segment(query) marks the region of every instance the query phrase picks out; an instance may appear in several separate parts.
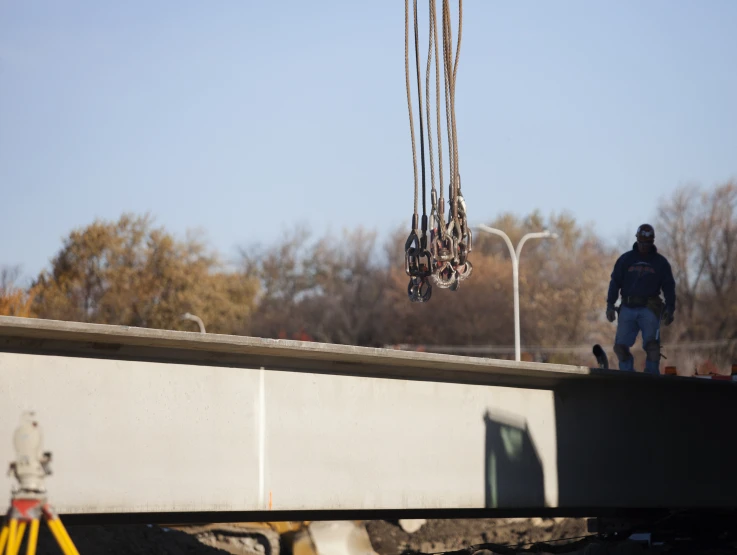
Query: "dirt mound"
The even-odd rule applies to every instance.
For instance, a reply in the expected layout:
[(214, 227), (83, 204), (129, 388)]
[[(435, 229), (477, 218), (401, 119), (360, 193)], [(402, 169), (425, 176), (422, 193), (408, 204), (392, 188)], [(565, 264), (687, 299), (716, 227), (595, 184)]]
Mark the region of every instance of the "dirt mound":
[(411, 534), (406, 532), (394, 521), (373, 521), (367, 522), (368, 533), (375, 551), (380, 555), (398, 555), (406, 551), (429, 553), (458, 550), (484, 544), (517, 545), (580, 537), (587, 535), (585, 519), (537, 519), (431, 519), (419, 530)]

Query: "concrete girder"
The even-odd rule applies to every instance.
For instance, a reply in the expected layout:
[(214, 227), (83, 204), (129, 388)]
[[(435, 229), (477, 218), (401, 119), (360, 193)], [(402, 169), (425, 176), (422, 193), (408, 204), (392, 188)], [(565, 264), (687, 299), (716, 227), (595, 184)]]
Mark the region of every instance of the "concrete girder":
[(508, 516), (519, 514), (577, 514), (588, 516), (626, 509), (731, 508), (735, 506), (737, 450), (737, 384), (668, 376), (657, 377), (577, 367), (250, 338), (1, 317), (0, 322), (0, 439), (0, 461), (13, 459), (11, 436), (22, 410), (37, 410), (55, 473), (48, 480), (51, 500), (63, 515), (118, 518), (144, 514), (147, 522), (195, 519), (205, 521), (367, 517)]

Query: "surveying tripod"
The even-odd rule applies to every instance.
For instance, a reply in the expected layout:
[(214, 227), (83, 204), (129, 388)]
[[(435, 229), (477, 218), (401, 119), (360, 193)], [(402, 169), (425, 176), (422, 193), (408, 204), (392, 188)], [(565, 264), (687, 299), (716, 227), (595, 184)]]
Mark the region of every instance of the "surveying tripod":
[(18, 555), (22, 544), (27, 526), (29, 530), (26, 545), (26, 555), (35, 555), (36, 551), (40, 521), (43, 517), (64, 555), (79, 555), (77, 550), (54, 508), (48, 503), (46, 490), (44, 484), (44, 478), (50, 474), (51, 452), (42, 452), (42, 434), (33, 412), (27, 412), (22, 415), (21, 423), (14, 433), (14, 444), (16, 452), (16, 460), (10, 464), (8, 473), (15, 477), (19, 485), (12, 490), (10, 507), (5, 517), (0, 534), (0, 555)]

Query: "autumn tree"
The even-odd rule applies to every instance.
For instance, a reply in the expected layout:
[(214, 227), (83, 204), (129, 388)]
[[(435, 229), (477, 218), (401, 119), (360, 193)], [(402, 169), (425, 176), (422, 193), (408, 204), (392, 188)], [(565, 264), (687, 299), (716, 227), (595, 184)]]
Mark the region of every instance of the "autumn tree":
[[(549, 347), (578, 345), (591, 346), (598, 342), (606, 346), (613, 344), (615, 330), (604, 318), (607, 293), (611, 271), (618, 254), (599, 237), (591, 226), (581, 226), (569, 215), (559, 215), (550, 218), (545, 227), (558, 235), (557, 239), (536, 240), (524, 246), (531, 249), (526, 253), (522, 251), (522, 257), (529, 256), (520, 267), (520, 304), (524, 314), (521, 319), (530, 342)], [(582, 360), (589, 361), (591, 356), (587, 350)], [(525, 226), (525, 232), (536, 228), (529, 224)]]
[(21, 270), (17, 267), (3, 267), (0, 271), (0, 315), (5, 316), (28, 317), (32, 316), (32, 292), (18, 286), (16, 283)]
[(125, 214), (116, 222), (96, 221), (86, 227), (72, 231), (52, 261), (51, 269), (40, 274), (34, 284), (33, 309), (38, 316), (43, 318), (169, 329), (192, 329), (191, 323), (182, 321), (181, 316), (187, 312), (195, 313), (205, 321), (208, 332), (230, 333), (243, 328), (252, 309), (257, 286), (255, 281), (241, 274), (224, 272), (216, 255), (208, 251), (203, 243), (191, 235), (180, 242), (162, 228), (154, 227), (149, 216), (137, 217)]

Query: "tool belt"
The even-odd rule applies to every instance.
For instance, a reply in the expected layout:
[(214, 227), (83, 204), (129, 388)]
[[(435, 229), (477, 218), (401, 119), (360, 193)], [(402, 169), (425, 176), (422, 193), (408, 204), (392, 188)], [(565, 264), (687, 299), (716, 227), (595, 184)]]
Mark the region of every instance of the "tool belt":
[(664, 301), (658, 296), (644, 297), (638, 296), (623, 296), (621, 305), (631, 308), (637, 308), (646, 307), (650, 309), (656, 316), (660, 317), (664, 307)]

